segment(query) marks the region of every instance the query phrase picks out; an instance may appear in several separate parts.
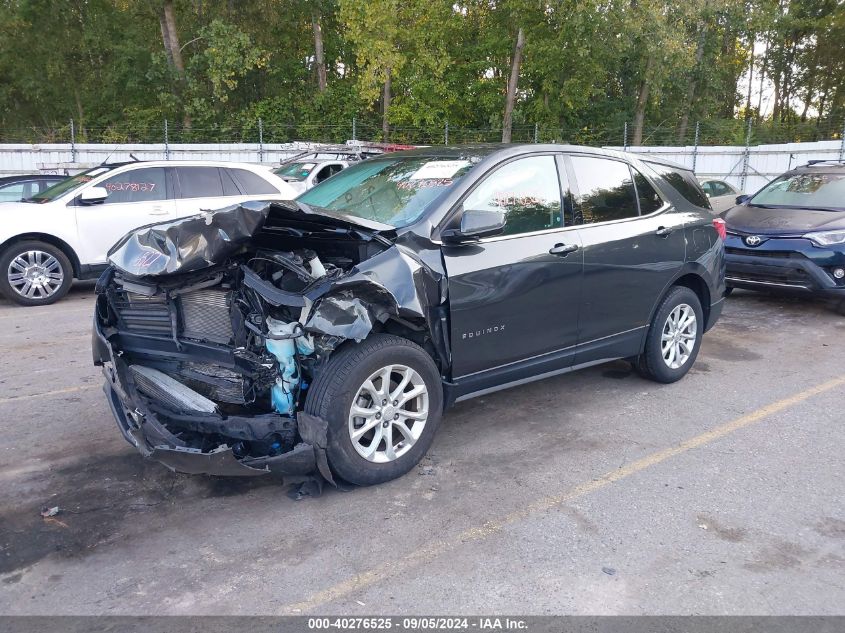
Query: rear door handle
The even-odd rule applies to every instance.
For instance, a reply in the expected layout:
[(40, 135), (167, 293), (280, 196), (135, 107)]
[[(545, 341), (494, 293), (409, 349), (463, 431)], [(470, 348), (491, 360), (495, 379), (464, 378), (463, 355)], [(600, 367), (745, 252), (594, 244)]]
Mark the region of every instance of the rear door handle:
[(149, 215), (167, 215), (169, 212), (162, 207), (158, 205), (154, 205), (149, 213)]
[(557, 255), (564, 257), (569, 254), (578, 250), (579, 246), (576, 244), (566, 244), (560, 243), (553, 246), (549, 251), (550, 254)]
[(665, 237), (669, 235), (673, 232), (673, 229), (662, 226), (659, 226), (655, 233), (658, 236)]

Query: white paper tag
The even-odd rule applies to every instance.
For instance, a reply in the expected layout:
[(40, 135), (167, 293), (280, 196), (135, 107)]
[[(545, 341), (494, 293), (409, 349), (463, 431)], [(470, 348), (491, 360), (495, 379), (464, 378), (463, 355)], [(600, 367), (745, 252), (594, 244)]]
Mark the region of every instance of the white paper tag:
[(432, 161), (419, 168), (410, 178), (412, 180), (435, 179), (451, 178), (461, 169), (469, 165), (471, 162), (464, 160), (452, 160), (450, 161)]

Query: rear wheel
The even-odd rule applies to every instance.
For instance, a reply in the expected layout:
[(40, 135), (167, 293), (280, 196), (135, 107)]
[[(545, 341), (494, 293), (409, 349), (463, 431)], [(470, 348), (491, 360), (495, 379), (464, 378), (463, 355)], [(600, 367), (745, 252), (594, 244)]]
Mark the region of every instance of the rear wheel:
[(51, 304), (65, 296), (70, 288), (73, 276), (72, 266), (66, 255), (53, 245), (38, 241), (26, 241), (13, 244), (0, 254), (0, 292), (10, 300), (25, 306), (34, 306)]
[(687, 373), (694, 362), (700, 348), (704, 324), (703, 313), (698, 297), (691, 289), (684, 287), (674, 287), (666, 295), (657, 310), (649, 329), (644, 350), (634, 364), (635, 368), (641, 375), (657, 382), (668, 383), (677, 381)]
[(442, 385), (436, 365), (424, 350), (412, 342), (397, 336), (377, 334), (357, 344), (351, 343), (335, 352), (321, 369), (307, 395), (305, 411), (328, 421), (327, 454), (330, 467), (339, 477), (357, 485), (373, 485), (393, 479), (406, 473), (418, 463), (430, 446), (440, 420), (443, 406)]

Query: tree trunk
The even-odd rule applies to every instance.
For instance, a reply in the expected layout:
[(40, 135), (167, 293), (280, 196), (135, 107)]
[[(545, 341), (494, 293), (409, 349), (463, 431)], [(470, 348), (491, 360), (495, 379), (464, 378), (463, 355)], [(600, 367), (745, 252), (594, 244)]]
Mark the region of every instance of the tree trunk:
[(524, 31), (519, 27), (511, 65), (511, 70), (507, 87), (507, 91), (503, 122), (502, 143), (510, 143), (512, 136), (512, 118), (518, 85), (518, 80), (524, 44)]
[(755, 60), (754, 50), (755, 40), (756, 36), (752, 32), (750, 39), (749, 70), (749, 79), (745, 111), (745, 116), (746, 120), (750, 115), (751, 101), (754, 67), (754, 58)]
[[(695, 56), (695, 67), (694, 72), (690, 78), (688, 83), (686, 96), (683, 106), (683, 112), (679, 126), (678, 139), (679, 143), (684, 143), (686, 137), (689, 120), (689, 115), (692, 103), (696, 93), (697, 83), (704, 52), (707, 32), (707, 22), (705, 18), (701, 23)], [(705, 2), (704, 9), (706, 10), (709, 4)]]
[(634, 121), (632, 145), (637, 146), (642, 144), (645, 110), (648, 102), (650, 90), (650, 79), (654, 62), (654, 58), (653, 54), (649, 54), (646, 69), (638, 93)]
[(383, 120), (382, 125), (383, 139), (384, 143), (388, 141), (390, 132), (389, 125), (388, 114), (392, 96), (391, 93), (391, 69), (388, 67), (386, 74), (383, 90), (382, 105), (383, 103)]
[(762, 98), (764, 86), (764, 81), (767, 70), (768, 62), (769, 44), (769, 40), (767, 36), (765, 51), (760, 73), (760, 87), (758, 96), (757, 111), (757, 117), (758, 123), (762, 118)]
[[(179, 80), (180, 90), (176, 97), (181, 97), (181, 94), (187, 86), (187, 82), (184, 64), (181, 52), (176, 25), (172, 0), (165, 0), (162, 7), (162, 12), (160, 16), (161, 29), (168, 60), (176, 71)], [(189, 114), (183, 113), (183, 126), (186, 130), (191, 128), (191, 118)]]
[(312, 15), (312, 25), (314, 36), (315, 62), (317, 77), (318, 92), (323, 93), (327, 88), (327, 74), (324, 56), (323, 40), (323, 36), (320, 23), (320, 15), (315, 11)]

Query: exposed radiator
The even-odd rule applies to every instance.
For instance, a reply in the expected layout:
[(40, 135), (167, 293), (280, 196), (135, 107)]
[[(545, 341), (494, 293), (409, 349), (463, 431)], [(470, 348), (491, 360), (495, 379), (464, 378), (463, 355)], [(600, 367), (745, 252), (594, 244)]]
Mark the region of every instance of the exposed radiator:
[(197, 412), (214, 413), (217, 409), (215, 403), (164, 373), (149, 367), (138, 365), (131, 365), (129, 369), (139, 391), (170, 409), (179, 412)]
[(191, 388), (215, 401), (238, 404), (245, 404), (245, 380), (242, 375), (234, 371), (214, 365), (205, 363), (186, 362), (182, 364), (180, 369), (175, 377)]
[(183, 329), (182, 334), (185, 338), (225, 344), (229, 343), (233, 337), (233, 332), (230, 313), (231, 292), (217, 289), (203, 289), (185, 293), (180, 297)]
[(121, 290), (116, 293), (114, 306), (126, 330), (135, 333), (165, 335), (172, 336), (171, 314), (165, 301), (162, 297), (150, 297)]

